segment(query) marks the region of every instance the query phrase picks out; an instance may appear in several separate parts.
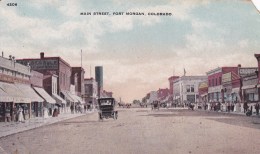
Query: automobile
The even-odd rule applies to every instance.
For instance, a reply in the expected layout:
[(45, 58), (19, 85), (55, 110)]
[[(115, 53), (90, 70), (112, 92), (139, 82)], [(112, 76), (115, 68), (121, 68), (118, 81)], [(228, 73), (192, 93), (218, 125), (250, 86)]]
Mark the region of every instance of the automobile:
[(115, 104), (115, 99), (111, 97), (109, 98), (99, 98), (98, 101), (98, 115), (99, 121), (103, 121), (104, 118), (108, 119), (109, 118), (113, 118), (115, 121), (118, 117), (118, 111), (115, 110), (116, 102)]

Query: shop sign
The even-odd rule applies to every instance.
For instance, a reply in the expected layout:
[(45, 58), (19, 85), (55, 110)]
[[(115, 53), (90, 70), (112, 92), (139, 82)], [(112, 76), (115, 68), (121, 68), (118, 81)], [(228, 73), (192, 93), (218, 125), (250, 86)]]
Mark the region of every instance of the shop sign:
[(248, 75), (253, 74), (257, 71), (258, 71), (258, 68), (239, 68), (239, 75), (243, 77), (244, 76)]
[(222, 83), (231, 82), (232, 77), (231, 76), (231, 72), (227, 73), (226, 73), (222, 75)]
[(208, 93), (221, 92), (222, 88), (222, 85), (218, 86), (212, 87), (209, 87), (208, 92)]
[(56, 59), (37, 59), (33, 60), (18, 60), (16, 61), (22, 64), (27, 66), (29, 64), (32, 70), (37, 70), (52, 69), (58, 69), (58, 60)]

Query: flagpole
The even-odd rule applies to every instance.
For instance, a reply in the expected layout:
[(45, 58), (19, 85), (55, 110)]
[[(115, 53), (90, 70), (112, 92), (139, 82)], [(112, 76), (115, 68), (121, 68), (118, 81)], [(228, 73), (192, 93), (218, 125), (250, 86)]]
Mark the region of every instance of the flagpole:
[(82, 67), (82, 48), (81, 50), (81, 69)]

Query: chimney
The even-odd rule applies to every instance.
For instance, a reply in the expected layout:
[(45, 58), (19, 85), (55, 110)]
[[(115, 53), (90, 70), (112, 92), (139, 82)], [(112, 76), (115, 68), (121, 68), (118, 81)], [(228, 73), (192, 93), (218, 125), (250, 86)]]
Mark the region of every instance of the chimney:
[(44, 52), (41, 52), (40, 54), (40, 58), (43, 59), (44, 59)]
[(241, 68), (241, 64), (238, 64), (238, 67)]

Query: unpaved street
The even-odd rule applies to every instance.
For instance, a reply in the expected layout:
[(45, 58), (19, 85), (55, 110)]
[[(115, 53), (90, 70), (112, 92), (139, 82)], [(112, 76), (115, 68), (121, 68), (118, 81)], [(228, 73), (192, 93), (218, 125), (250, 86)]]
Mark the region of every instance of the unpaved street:
[(119, 120), (106, 119), (102, 122), (98, 121), (97, 113), (92, 114), (80, 117), (32, 130), (2, 138), (0, 140), (0, 145), (6, 153), (44, 154), (48, 153), (59, 154), (89, 153), (124, 154), (128, 153), (137, 154), (137, 153), (144, 154), (159, 154), (167, 153), (175, 154), (196, 153), (200, 154), (217, 153), (224, 153), (237, 154), (241, 153), (260, 154), (260, 129), (259, 118), (255, 118), (236, 115), (229, 115), (218, 113), (211, 113), (199, 111), (182, 110), (172, 109), (163, 109), (159, 111), (151, 111), (151, 109), (140, 109), (119, 109)]

